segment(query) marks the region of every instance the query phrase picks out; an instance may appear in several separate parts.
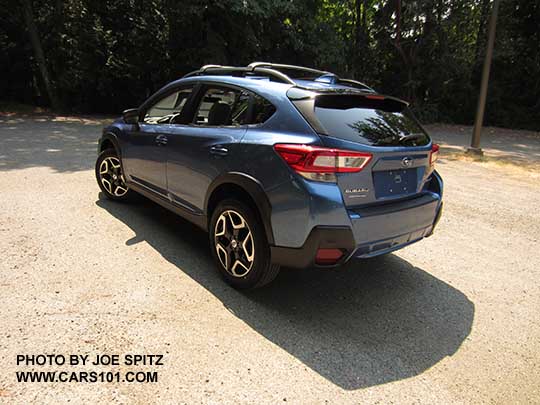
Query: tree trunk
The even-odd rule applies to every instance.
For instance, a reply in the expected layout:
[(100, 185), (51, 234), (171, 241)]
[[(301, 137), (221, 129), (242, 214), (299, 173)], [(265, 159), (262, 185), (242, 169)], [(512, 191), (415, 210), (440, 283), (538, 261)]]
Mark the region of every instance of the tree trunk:
[(363, 46), (362, 30), (361, 15), (361, 0), (355, 0), (355, 17), (354, 21), (355, 25), (354, 30), (354, 46), (352, 54), (353, 56), (353, 62), (352, 77), (358, 78), (361, 74), (363, 69), (363, 65), (362, 61), (365, 56), (362, 52)]
[(367, 16), (368, 4), (368, 0), (363, 0), (363, 8), (362, 21), (362, 25), (365, 33), (367, 33), (368, 26), (367, 23)]
[(480, 12), (479, 23), (475, 47), (475, 65), (479, 66), (483, 63), (483, 58), (487, 33), (487, 25), (491, 4), (491, 0), (482, 0), (480, 7)]
[(36, 24), (35, 23), (32, 10), (31, 0), (22, 0), (23, 5), (25, 22), (28, 30), (30, 40), (34, 53), (35, 58), (44, 84), (47, 95), (54, 110), (60, 110), (60, 104), (46, 64), (46, 60), (44, 54)]

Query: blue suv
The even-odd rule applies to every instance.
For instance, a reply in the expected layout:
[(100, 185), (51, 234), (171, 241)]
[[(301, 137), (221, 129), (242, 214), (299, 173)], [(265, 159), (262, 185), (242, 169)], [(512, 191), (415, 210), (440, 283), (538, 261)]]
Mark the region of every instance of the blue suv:
[(124, 111), (123, 116), (103, 130), (95, 172), (100, 189), (111, 200), (127, 200), (133, 192), (142, 194), (194, 223), (209, 233), (211, 251), (222, 277), (235, 288), (257, 288), (275, 279), (281, 266), (304, 268), (310, 266), (332, 267), (341, 265), (352, 258), (366, 258), (391, 252), (431, 235), (441, 214), (443, 182), (433, 167), (438, 156), (438, 147), (412, 115), (405, 101), (379, 94), (365, 84), (323, 71), (297, 66), (257, 62), (244, 67), (207, 65), (162, 88), (138, 108)]

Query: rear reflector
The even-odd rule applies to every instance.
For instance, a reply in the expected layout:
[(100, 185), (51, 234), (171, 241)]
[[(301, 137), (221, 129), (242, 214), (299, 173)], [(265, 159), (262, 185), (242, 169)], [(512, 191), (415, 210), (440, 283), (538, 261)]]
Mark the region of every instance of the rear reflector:
[(303, 176), (312, 180), (327, 181), (335, 181), (335, 176), (324, 176), (329, 174), (358, 172), (362, 170), (372, 158), (372, 155), (368, 153), (328, 148), (298, 144), (275, 144), (274, 148), (290, 167)]
[(433, 166), (436, 161), (437, 161), (439, 153), (439, 145), (437, 144), (433, 144), (432, 146), (432, 150), (430, 156), (430, 165), (432, 165)]
[(316, 254), (315, 263), (321, 265), (330, 265), (335, 264), (341, 259), (343, 255), (343, 251), (341, 249), (333, 248), (319, 248)]

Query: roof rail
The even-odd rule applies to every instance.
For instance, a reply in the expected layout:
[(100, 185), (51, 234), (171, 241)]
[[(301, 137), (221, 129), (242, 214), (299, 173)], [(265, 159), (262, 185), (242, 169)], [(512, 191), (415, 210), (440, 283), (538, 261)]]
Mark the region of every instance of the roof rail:
[(343, 79), (330, 72), (320, 70), (301, 66), (263, 62), (254, 62), (245, 67), (239, 67), (216, 65), (211, 64), (202, 66), (200, 69), (193, 71), (185, 75), (184, 78), (205, 74), (242, 76), (259, 75), (271, 78), (272, 77), (284, 83), (300, 87), (305, 87), (300, 85), (296, 82), (291, 77), (280, 71), (280, 69), (289, 70), (295, 70), (310, 73), (316, 75), (313, 81), (327, 83), (339, 84), (371, 92), (376, 91), (364, 83), (350, 79)]
[(201, 69), (188, 73), (183, 77), (190, 77), (205, 74), (225, 74), (245, 76), (251, 74), (258, 74), (269, 77), (273, 77), (282, 82), (287, 84), (296, 85), (296, 83), (288, 76), (278, 70), (261, 67), (237, 67), (214, 65), (204, 65)]
[(279, 64), (263, 62), (254, 62), (250, 64), (249, 63), (248, 67), (255, 68), (260, 67), (264, 67), (278, 70), (281, 69), (292, 70), (296, 70), (315, 74), (318, 76), (329, 74), (330, 72), (318, 70), (318, 69), (309, 68), (300, 66), (284, 64)]
[(205, 65), (200, 68), (200, 71), (203, 72), (209, 69), (214, 68), (233, 68), (233, 66), (224, 66), (220, 65), (208, 64), (209, 65)]

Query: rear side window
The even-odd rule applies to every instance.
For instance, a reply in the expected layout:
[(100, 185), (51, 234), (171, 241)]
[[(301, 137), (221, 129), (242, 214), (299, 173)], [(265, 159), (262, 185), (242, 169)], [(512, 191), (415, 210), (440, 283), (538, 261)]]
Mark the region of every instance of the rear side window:
[(380, 98), (376, 96), (344, 95), (320, 95), (316, 97), (314, 108), (314, 114), (320, 125), (329, 136), (335, 137), (351, 141), (374, 146), (420, 146), (427, 145), (431, 140), (413, 116), (404, 103), (388, 98)]
[(194, 124), (208, 126), (238, 126), (264, 123), (275, 111), (275, 107), (264, 98), (245, 90), (240, 89), (217, 86), (215, 87), (208, 87), (205, 91), (200, 103), (194, 119)]
[(257, 95), (253, 95), (253, 100), (252, 111), (249, 124), (261, 124), (268, 120), (274, 113), (276, 109), (271, 103), (262, 97)]
[(213, 126), (221, 126), (240, 125), (242, 116), (245, 109), (244, 106), (248, 97), (244, 92), (232, 88), (216, 87), (211, 87), (206, 89), (200, 103), (194, 119), (196, 125)]

